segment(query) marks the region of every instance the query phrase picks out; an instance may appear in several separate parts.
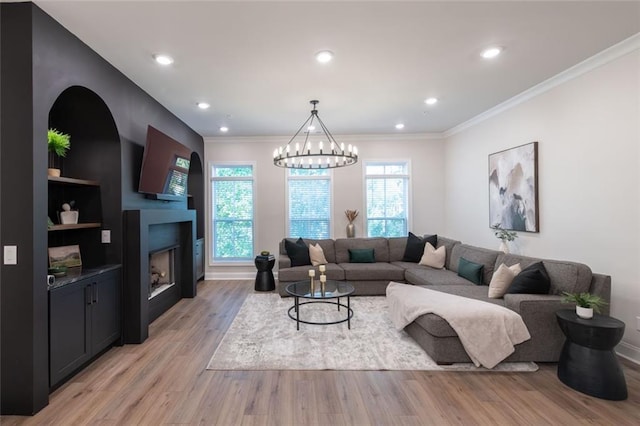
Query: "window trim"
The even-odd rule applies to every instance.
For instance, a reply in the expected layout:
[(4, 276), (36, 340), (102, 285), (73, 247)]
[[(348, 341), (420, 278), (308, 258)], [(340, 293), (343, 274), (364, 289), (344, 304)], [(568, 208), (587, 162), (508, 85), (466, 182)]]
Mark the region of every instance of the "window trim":
[[(329, 180), (329, 204), (330, 202), (329, 211), (329, 238), (332, 239), (334, 235), (334, 226), (335, 222), (334, 217), (334, 175), (332, 169), (326, 169), (329, 175), (325, 178)], [(289, 181), (292, 176), (290, 174), (290, 169), (284, 169), (285, 177), (285, 203), (284, 226), (285, 233), (288, 234), (289, 230), (289, 223), (290, 219), (289, 214)], [(294, 180), (312, 180), (317, 179), (321, 176), (293, 176)]]
[[(246, 178), (240, 180), (252, 180), (252, 204), (253, 210), (252, 225), (252, 253), (256, 253), (256, 235), (258, 235), (257, 222), (258, 213), (257, 196), (257, 161), (208, 161), (208, 188), (207, 195), (208, 199), (209, 219), (208, 224), (209, 230), (208, 235), (210, 239), (210, 244), (206, 244), (207, 248), (207, 257), (209, 266), (244, 266), (253, 265), (253, 257), (245, 259), (229, 260), (231, 259), (217, 260), (214, 256), (214, 216), (213, 201), (212, 197), (213, 193), (213, 184), (214, 180), (213, 171), (213, 167), (222, 167), (226, 166), (233, 167), (250, 166), (253, 172), (251, 178)], [(224, 178), (220, 179), (216, 178), (215, 180), (237, 180), (237, 178)]]
[[(407, 178), (407, 233), (412, 229), (412, 211), (413, 205), (412, 192), (412, 175), (411, 160), (406, 158), (396, 158), (394, 159), (371, 159), (363, 160), (362, 165), (362, 189), (364, 218), (363, 223), (364, 231), (364, 235), (368, 236), (368, 230), (367, 199), (367, 177), (373, 177), (384, 178), (392, 176), (399, 176)], [(401, 163), (406, 164), (406, 174), (400, 175), (367, 175), (367, 166), (370, 165), (383, 164), (387, 165)]]

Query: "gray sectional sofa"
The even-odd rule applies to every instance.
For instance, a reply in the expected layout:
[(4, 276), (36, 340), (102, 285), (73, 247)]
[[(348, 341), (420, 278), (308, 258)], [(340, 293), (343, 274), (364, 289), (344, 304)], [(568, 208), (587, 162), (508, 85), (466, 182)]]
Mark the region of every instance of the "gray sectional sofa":
[[(565, 338), (557, 324), (555, 312), (560, 309), (573, 307), (562, 302), (561, 292), (591, 292), (610, 302), (611, 280), (610, 276), (595, 273), (586, 265), (574, 262), (542, 259), (510, 254), (465, 244), (455, 240), (439, 236), (437, 246), (444, 246), (446, 253), (445, 269), (436, 269), (402, 260), (408, 238), (359, 238), (328, 240), (304, 240), (307, 245), (318, 243), (323, 249), (327, 261), (326, 272), (328, 280), (345, 280), (354, 285), (356, 295), (385, 295), (387, 285), (391, 281), (413, 284), (435, 290), (505, 306), (521, 315), (531, 335), (531, 339), (516, 346), (516, 350), (506, 361), (557, 362)], [(406, 327), (405, 331), (439, 364), (470, 361), (455, 332), (443, 318), (433, 314), (427, 314), (418, 318)], [(524, 268), (539, 261), (543, 262), (550, 278), (551, 286), (549, 294), (506, 294), (502, 299), (492, 299), (488, 297), (488, 285), (494, 272), (502, 262), (509, 266), (518, 263)], [(287, 295), (284, 289), (288, 283), (308, 279), (309, 265), (292, 267), (285, 250), (283, 240), (280, 245), (278, 279), (278, 291), (281, 296)], [(460, 257), (484, 265), (484, 285), (476, 285), (456, 274)], [(349, 263), (349, 249), (374, 248), (376, 263)], [(608, 314), (608, 304), (603, 313)]]

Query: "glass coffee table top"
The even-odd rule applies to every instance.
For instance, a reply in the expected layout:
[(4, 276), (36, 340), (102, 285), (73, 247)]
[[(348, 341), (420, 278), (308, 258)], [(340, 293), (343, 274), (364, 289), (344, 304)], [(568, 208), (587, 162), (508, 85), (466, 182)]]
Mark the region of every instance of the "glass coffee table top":
[(317, 278), (314, 283), (314, 293), (311, 295), (310, 286), (310, 280), (301, 281), (292, 283), (286, 286), (285, 291), (292, 296), (309, 299), (327, 299), (345, 297), (351, 295), (355, 290), (352, 284), (340, 281), (327, 280), (324, 287), (324, 291), (323, 293), (321, 283)]

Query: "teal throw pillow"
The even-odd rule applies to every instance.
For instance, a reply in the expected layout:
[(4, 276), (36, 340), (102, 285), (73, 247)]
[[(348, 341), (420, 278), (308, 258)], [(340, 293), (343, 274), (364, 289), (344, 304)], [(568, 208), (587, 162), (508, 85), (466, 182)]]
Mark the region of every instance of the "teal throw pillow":
[(483, 285), (483, 273), (484, 265), (479, 264), (472, 262), (468, 260), (463, 257), (460, 257), (458, 267), (458, 275), (472, 282), (477, 285)]
[(375, 254), (374, 249), (348, 249), (349, 253), (349, 263), (375, 263)]

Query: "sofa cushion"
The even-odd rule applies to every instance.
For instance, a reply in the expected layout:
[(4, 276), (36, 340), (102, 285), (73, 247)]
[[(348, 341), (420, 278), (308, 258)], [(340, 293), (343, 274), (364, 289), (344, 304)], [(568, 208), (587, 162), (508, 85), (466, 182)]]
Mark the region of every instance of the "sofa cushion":
[(542, 262), (537, 262), (522, 270), (513, 280), (506, 293), (511, 294), (548, 294), (550, 289), (550, 281), (549, 276)]
[(387, 239), (379, 237), (374, 237), (372, 238), (344, 238), (335, 240), (336, 258), (336, 263), (349, 263), (349, 249), (354, 249), (373, 248), (375, 251), (375, 262), (389, 262), (389, 249)]
[[(335, 248), (333, 239), (302, 239), (308, 245), (315, 244), (319, 244), (322, 248), (326, 259), (328, 263), (336, 263), (335, 254)], [(295, 242), (295, 239), (288, 238), (284, 238), (280, 243), (280, 254), (286, 255), (285, 242), (287, 240)]]
[(404, 254), (408, 237), (388, 237), (389, 257), (390, 262), (402, 261)]
[(458, 274), (459, 276), (468, 280), (477, 285), (483, 285), (483, 273), (484, 265), (469, 261), (463, 257), (460, 257), (458, 267)]
[(421, 237), (417, 236), (411, 232), (409, 232), (407, 240), (404, 254), (402, 260), (406, 262), (411, 262), (418, 263), (421, 259), (424, 252), (425, 245), (428, 241), (434, 248), (437, 244), (437, 235), (432, 235)]
[(287, 254), (291, 260), (291, 266), (296, 266), (311, 265), (308, 247), (300, 237), (294, 242), (289, 239), (285, 240), (285, 247)]
[[(488, 299), (487, 294), (486, 287), (473, 285), (444, 285), (442, 286), (425, 286), (425, 288), (444, 292), (491, 303), (504, 306), (504, 299)], [(457, 335), (454, 330), (450, 327), (449, 323), (436, 314), (426, 314), (415, 319), (414, 321), (432, 335), (439, 337), (456, 337)]]
[(456, 272), (444, 269), (436, 269), (424, 266), (411, 264), (415, 266), (405, 270), (405, 280), (410, 283), (417, 285), (465, 285), (472, 286), (471, 282), (463, 278), (458, 276)]
[(351, 281), (378, 280), (391, 281), (404, 280), (404, 270), (401, 268), (392, 264), (383, 262), (378, 262), (376, 263), (341, 263), (337, 265), (344, 269), (345, 280)]
[(445, 268), (451, 269), (450, 263), (453, 247), (461, 243), (460, 241), (440, 236), (438, 236), (437, 246), (435, 246), (436, 249), (444, 245), (446, 253)]
[(585, 264), (567, 261), (542, 259), (512, 254), (500, 254), (497, 260), (497, 264), (504, 263), (509, 266), (519, 262), (523, 268), (542, 260), (550, 279), (550, 294), (560, 295), (564, 292), (575, 293), (588, 292), (590, 288), (593, 274), (590, 268)]
[(497, 257), (500, 252), (483, 248), (462, 244), (458, 244), (453, 247), (451, 256), (449, 269), (455, 272), (458, 272), (459, 259), (463, 257), (467, 260), (484, 266), (483, 273), (483, 282), (489, 283), (493, 274)]
[(349, 263), (375, 263), (375, 249), (348, 249), (349, 255)]
[[(309, 269), (316, 269), (316, 278), (320, 275), (317, 267), (313, 268), (309, 265), (305, 266), (301, 266), (279, 269), (278, 274), (278, 281), (285, 282), (300, 281), (309, 280), (309, 276), (308, 273)], [(337, 281), (345, 280), (344, 270), (336, 264), (328, 263), (326, 266), (325, 274), (329, 280), (339, 280)]]

